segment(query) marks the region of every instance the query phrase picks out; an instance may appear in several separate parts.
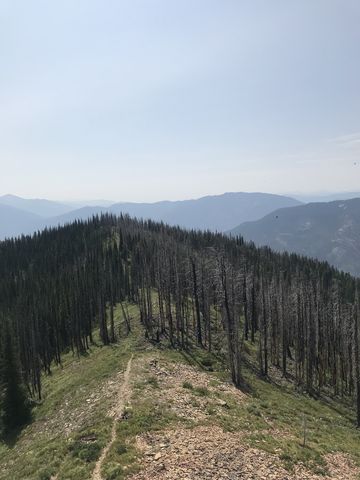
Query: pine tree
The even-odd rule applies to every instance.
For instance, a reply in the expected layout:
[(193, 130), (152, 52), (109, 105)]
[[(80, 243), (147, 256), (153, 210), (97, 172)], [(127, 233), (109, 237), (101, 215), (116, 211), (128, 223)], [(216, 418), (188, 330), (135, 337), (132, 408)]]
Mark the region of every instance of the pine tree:
[(3, 433), (7, 434), (14, 429), (22, 426), (30, 419), (31, 413), (30, 408), (21, 379), (19, 368), (11, 335), (9, 329), (5, 334), (3, 349), (3, 355), (1, 361), (1, 369), (0, 380), (2, 393), (1, 398), (2, 421)]

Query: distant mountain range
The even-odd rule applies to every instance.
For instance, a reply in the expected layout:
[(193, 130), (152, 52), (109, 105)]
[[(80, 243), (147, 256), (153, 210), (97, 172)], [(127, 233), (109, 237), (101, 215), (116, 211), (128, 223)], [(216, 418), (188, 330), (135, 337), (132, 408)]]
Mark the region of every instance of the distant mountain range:
[[(78, 219), (85, 219), (102, 212), (117, 214), (124, 213), (134, 217), (159, 221), (191, 229), (208, 229), (214, 231), (225, 231), (242, 222), (260, 219), (265, 215), (278, 208), (299, 205), (300, 201), (284, 196), (262, 193), (227, 193), (217, 196), (209, 196), (194, 200), (174, 201), (165, 201), (154, 203), (117, 203), (110, 206), (86, 206), (79, 209), (73, 209), (68, 205), (46, 200), (28, 200), (9, 195), (0, 198), (0, 206), (17, 209), (0, 214), (0, 223), (3, 227), (0, 233), (0, 238), (15, 236), (24, 233), (30, 233), (40, 228), (65, 224)], [(23, 228), (20, 227), (23, 221)]]
[(309, 195), (301, 194), (297, 195), (297, 194), (291, 195), (298, 200), (303, 203), (311, 203), (328, 202), (340, 200), (347, 200), (355, 198), (360, 198), (360, 192), (339, 192), (335, 193), (326, 193)]
[(251, 240), (258, 245), (266, 245), (277, 251), (285, 251), (294, 252), (327, 261), (338, 268), (360, 277), (360, 198), (324, 203), (311, 203), (304, 205), (276, 210), (257, 221), (243, 223), (231, 231), (232, 235), (240, 234), (247, 240)]
[(114, 213), (128, 213), (130, 216), (160, 220), (171, 225), (178, 225), (185, 228), (218, 231), (225, 231), (233, 227), (237, 219), (240, 219), (240, 223), (247, 221), (259, 219), (265, 215), (278, 208), (300, 205), (299, 201), (289, 197), (264, 193), (248, 193), (240, 192), (238, 193), (226, 193), (222, 195), (204, 197), (194, 200), (188, 200), (171, 202), (167, 201), (152, 203), (144, 203), (140, 204), (132, 203), (119, 203), (111, 206), (109, 210)]
[(47, 218), (53, 216), (62, 215), (74, 209), (74, 207), (70, 205), (66, 205), (61, 203), (47, 200), (43, 199), (26, 199), (13, 195), (8, 195), (0, 196), (0, 205), (4, 205), (16, 208), (23, 211), (32, 213), (41, 217)]
[(11, 195), (0, 197), (0, 239), (32, 233), (41, 229), (70, 223), (78, 219), (84, 220), (100, 213), (127, 214), (133, 217), (156, 220), (190, 229), (199, 229), (239, 234), (259, 245), (267, 245), (276, 250), (293, 252), (325, 260), (342, 270), (360, 276), (360, 198), (348, 200), (302, 204), (299, 200), (284, 196), (262, 193), (247, 193), (241, 192), (203, 197), (195, 200), (173, 201), (165, 201), (153, 203), (116, 203), (109, 206), (105, 200), (102, 206), (91, 205), (73, 209), (73, 205), (38, 199), (25, 199)]
[(18, 236), (22, 234), (30, 234), (37, 230), (43, 228), (44, 220), (43, 218), (33, 213), (18, 209), (7, 205), (2, 205), (0, 202), (0, 240), (5, 238)]

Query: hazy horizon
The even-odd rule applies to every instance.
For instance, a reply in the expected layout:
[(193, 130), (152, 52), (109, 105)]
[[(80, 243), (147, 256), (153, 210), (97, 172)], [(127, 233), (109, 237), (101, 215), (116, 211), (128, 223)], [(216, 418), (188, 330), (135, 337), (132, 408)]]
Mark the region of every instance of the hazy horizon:
[(331, 201), (327, 198), (339, 199), (352, 198), (352, 194), (357, 197), (360, 195), (360, 191), (356, 192), (350, 191), (338, 191), (336, 192), (332, 191), (309, 192), (308, 194), (299, 192), (287, 192), (283, 193), (264, 191), (244, 191), (232, 192), (228, 191), (213, 194), (211, 193), (205, 195), (194, 197), (196, 196), (183, 197), (172, 199), (164, 198), (160, 198), (150, 201), (132, 201), (125, 199), (113, 199), (105, 198), (101, 199), (91, 198), (63, 198), (65, 199), (57, 198), (36, 196), (26, 196), (9, 192), (3, 193), (0, 192), (0, 198), (8, 196), (12, 196), (27, 200), (47, 200), (74, 206), (78, 205), (79, 207), (88, 206), (110, 206), (117, 203), (155, 203), (167, 201), (175, 202), (178, 201), (197, 200), (205, 197), (220, 196), (228, 194), (242, 193), (263, 194), (270, 194), (283, 196), (297, 199), (304, 202), (317, 201)]
[(245, 2), (204, 0), (176, 2), (162, 0), (110, 1), (105, 4), (98, 0), (52, 3), (39, 0), (24, 2), (4, 0), (0, 3), (2, 72), (0, 83), (0, 192), (63, 201), (81, 201), (91, 198), (110, 198), (116, 201), (148, 202), (194, 198), (231, 191), (259, 191), (282, 194), (313, 195), (317, 193), (356, 191), (360, 182), (360, 64), (358, 57), (360, 5), (357, 1), (321, 0), (314, 2), (259, 1)]

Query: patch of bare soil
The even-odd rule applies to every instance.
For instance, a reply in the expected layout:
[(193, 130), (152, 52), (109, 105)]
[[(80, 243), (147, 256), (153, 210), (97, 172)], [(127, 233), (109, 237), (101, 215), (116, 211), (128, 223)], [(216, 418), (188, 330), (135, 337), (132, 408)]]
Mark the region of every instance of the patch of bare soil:
[(326, 456), (325, 457), (329, 473), (330, 474), (328, 478), (341, 480), (354, 480), (360, 478), (360, 468), (356, 466), (352, 460), (347, 454), (339, 453), (333, 453)]
[[(231, 394), (239, 401), (243, 401), (246, 397), (242, 392), (235, 388), (232, 384), (223, 382), (217, 382), (215, 387), (212, 382), (213, 378), (208, 373), (200, 371), (192, 366), (181, 364), (170, 364), (161, 360), (154, 359), (149, 362), (149, 373), (157, 379), (160, 387), (160, 399), (166, 404), (169, 409), (179, 417), (197, 422), (202, 421), (207, 418), (207, 407), (211, 407), (216, 413), (223, 413), (226, 406), (226, 402), (220, 399), (211, 399), (206, 395), (202, 396), (200, 395), (194, 396), (194, 389), (205, 389), (212, 393), (216, 392), (218, 393)], [(183, 387), (184, 383), (193, 386), (189, 389)]]
[(257, 480), (356, 480), (360, 472), (345, 455), (337, 454), (326, 457), (330, 474), (326, 477), (315, 475), (301, 466), (297, 466), (294, 472), (290, 473), (284, 469), (278, 457), (257, 449), (249, 448), (242, 443), (242, 432), (236, 433), (224, 432), (220, 427), (212, 426), (201, 426), (191, 429), (178, 429), (143, 435), (137, 439), (137, 448), (144, 454), (142, 464), (142, 471), (132, 476), (130, 480), (234, 480), (238, 479)]
[[(201, 425), (202, 421), (207, 418), (207, 407), (223, 415), (226, 410), (226, 402), (218, 397), (219, 393), (229, 394), (239, 402), (246, 401), (247, 396), (228, 383), (215, 382), (209, 374), (187, 365), (170, 363), (160, 359), (153, 359), (146, 367), (148, 374), (156, 378), (160, 388), (156, 390), (152, 389), (152, 395), (178, 416), (193, 421), (192, 428), (183, 427), (156, 432), (147, 433), (138, 437), (136, 443), (140, 455), (141, 471), (129, 478), (133, 480), (231, 480), (239, 479), (256, 480), (354, 480), (359, 478), (360, 471), (347, 456), (339, 453), (328, 455), (325, 459), (328, 469), (329, 475), (325, 477), (314, 474), (301, 465), (297, 465), (292, 473), (287, 471), (278, 456), (246, 446), (246, 432), (226, 432), (218, 425)], [(184, 381), (190, 384), (195, 388), (206, 388), (210, 392), (210, 396), (194, 396), (194, 390), (184, 388)], [(273, 435), (288, 435), (291, 433), (276, 431), (269, 422), (269, 431)]]

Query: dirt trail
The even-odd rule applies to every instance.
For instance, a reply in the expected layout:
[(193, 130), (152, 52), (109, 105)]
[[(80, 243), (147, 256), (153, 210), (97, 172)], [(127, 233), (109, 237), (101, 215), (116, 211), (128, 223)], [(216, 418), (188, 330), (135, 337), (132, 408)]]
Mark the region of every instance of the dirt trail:
[(125, 371), (123, 382), (118, 392), (118, 397), (114, 407), (110, 414), (113, 418), (113, 421), (110, 439), (108, 443), (104, 448), (96, 464), (91, 477), (91, 480), (102, 480), (101, 471), (102, 466), (107, 455), (112, 446), (116, 439), (116, 433), (117, 423), (121, 418), (122, 413), (124, 412), (125, 406), (129, 399), (130, 399), (131, 391), (129, 384), (133, 356), (132, 355), (128, 362), (127, 367)]

